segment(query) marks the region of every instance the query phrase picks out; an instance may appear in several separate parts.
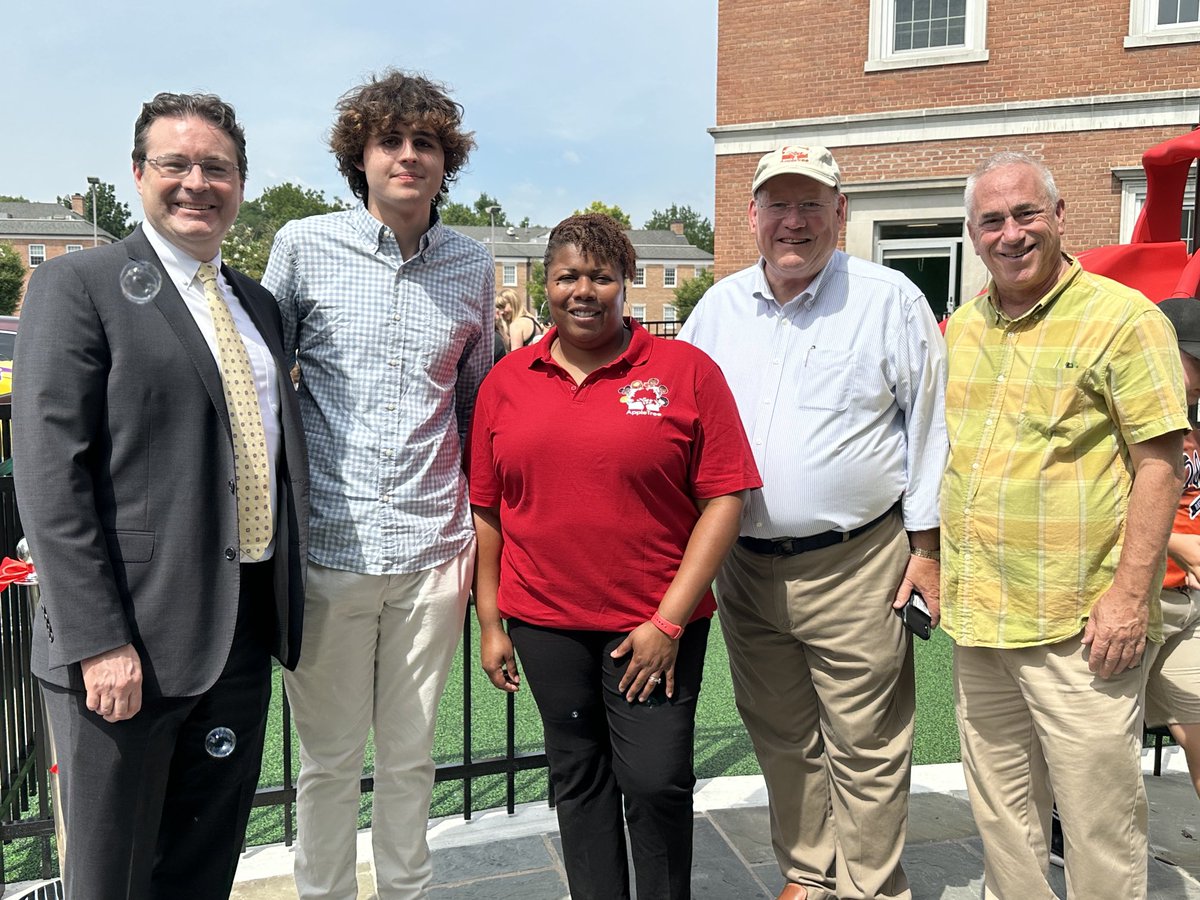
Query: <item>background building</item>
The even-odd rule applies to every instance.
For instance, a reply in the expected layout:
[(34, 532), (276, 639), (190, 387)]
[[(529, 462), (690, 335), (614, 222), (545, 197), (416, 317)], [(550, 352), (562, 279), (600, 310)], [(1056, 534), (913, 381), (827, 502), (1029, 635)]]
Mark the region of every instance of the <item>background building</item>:
[[(6, 243), (14, 248), (26, 266), (26, 285), (33, 269), (48, 259), (69, 252), (79, 251), (93, 246), (93, 223), (83, 217), (83, 196), (76, 194), (72, 197), (73, 208), (69, 209), (57, 203), (23, 202), (0, 202), (0, 243)], [(101, 244), (112, 243), (116, 239), (104, 229), (96, 229), (95, 242)]]
[[(987, 279), (966, 235), (961, 195), (966, 177), (981, 159), (999, 150), (1026, 150), (1048, 163), (1067, 202), (1067, 248), (1070, 252), (1127, 240), (1146, 191), (1140, 158), (1144, 149), (1200, 123), (1200, 14), (1196, 0), (1105, 0), (1049, 7), (1012, 0), (857, 0), (823, 5), (794, 0), (719, 0), (717, 89), (715, 233), (716, 275), (722, 276), (750, 264), (757, 255), (746, 221), (751, 177), (760, 155), (782, 144), (820, 144), (832, 148), (842, 170), (849, 211), (843, 246), (852, 254), (901, 269), (923, 288), (937, 314), (979, 290)], [(1190, 212), (1181, 225), (1181, 234), (1190, 230)], [(1191, 176), (1187, 198), (1194, 197), (1195, 175)]]
[[(703, 270), (713, 266), (713, 255), (689, 243), (680, 225), (670, 230), (626, 230), (637, 254), (637, 274), (626, 292), (631, 315), (643, 322), (674, 322), (676, 318), (674, 289)], [(451, 227), (493, 249), (496, 262), (496, 291), (511, 287), (523, 298), (528, 298), (528, 286), (533, 278), (534, 266), (543, 260), (550, 228), (542, 227), (497, 226), (494, 230), (496, 244), (491, 244), (493, 229), (489, 226), (455, 226)]]

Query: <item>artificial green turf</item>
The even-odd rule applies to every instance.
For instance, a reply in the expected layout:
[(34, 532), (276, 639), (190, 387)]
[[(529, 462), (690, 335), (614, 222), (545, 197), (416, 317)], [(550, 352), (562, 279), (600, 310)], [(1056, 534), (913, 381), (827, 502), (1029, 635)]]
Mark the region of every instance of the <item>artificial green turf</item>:
[[(697, 711), (695, 767), (698, 778), (759, 773), (759, 767), (735, 707), (724, 644), (716, 621), (710, 633), (703, 685)], [(913, 759), (919, 764), (958, 761), (959, 752), (953, 707), (950, 641), (938, 630), (929, 642), (916, 641), (917, 709)], [(489, 683), (477, 663), (477, 630), (473, 625), (471, 643), (472, 756), (476, 759), (504, 755), (505, 695)], [(462, 701), (464, 678), (460, 645), (439, 712), (434, 754), (438, 763), (461, 762), (463, 753)], [(277, 667), (260, 783), (264, 787), (282, 785), (281, 670)], [(528, 689), (522, 689), (516, 696), (516, 742), (518, 752), (537, 752), (542, 746), (541, 723)], [(10, 882), (38, 878), (40, 854), (37, 841), (28, 838), (5, 847), (6, 876)], [(247, 843), (254, 846), (283, 840), (283, 808), (254, 809), (247, 833)], [(476, 811), (505, 805), (506, 778), (497, 776), (473, 780), (471, 808)], [(457, 815), (463, 812), (463, 786), (459, 781), (436, 784), (431, 816)], [(545, 771), (518, 773), (516, 797), (518, 803), (545, 799), (548, 791)], [(359, 827), (370, 825), (370, 794), (361, 796)], [(373, 769), (373, 743), (367, 743), (364, 773)], [(293, 780), (299, 767), (298, 742), (293, 733)]]

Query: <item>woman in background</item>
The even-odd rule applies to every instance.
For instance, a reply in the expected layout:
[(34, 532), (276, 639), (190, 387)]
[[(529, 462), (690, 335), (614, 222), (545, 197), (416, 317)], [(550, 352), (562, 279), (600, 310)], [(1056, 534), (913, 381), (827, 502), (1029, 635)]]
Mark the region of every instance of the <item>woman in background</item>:
[(530, 345), (541, 338), (545, 329), (517, 293), (510, 289), (503, 289), (498, 296), (497, 305), (506, 324), (508, 339), (508, 349), (513, 350)]

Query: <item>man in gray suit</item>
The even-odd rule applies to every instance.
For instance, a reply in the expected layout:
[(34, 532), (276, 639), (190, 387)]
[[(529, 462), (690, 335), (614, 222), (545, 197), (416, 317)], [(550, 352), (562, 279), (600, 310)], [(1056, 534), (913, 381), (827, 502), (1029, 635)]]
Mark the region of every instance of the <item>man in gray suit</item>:
[[(273, 297), (258, 284), (220, 263), (220, 242), (238, 214), (246, 171), (245, 140), (232, 108), (213, 95), (160, 94), (144, 105), (135, 127), (132, 173), (145, 210), (146, 223), (118, 244), (47, 260), (29, 283), (16, 350), (19, 384), (13, 396), (14, 458), (19, 510), (41, 579), (44, 627), (36, 630), (32, 664), (41, 684), (57, 752), (67, 839), (65, 878), (68, 898), (228, 898), (258, 777), (270, 686), (271, 654), (293, 669), (299, 656), (307, 534), (307, 470), (302, 432)], [(161, 289), (148, 301), (137, 291), (123, 295), (122, 272), (134, 260), (161, 273)]]

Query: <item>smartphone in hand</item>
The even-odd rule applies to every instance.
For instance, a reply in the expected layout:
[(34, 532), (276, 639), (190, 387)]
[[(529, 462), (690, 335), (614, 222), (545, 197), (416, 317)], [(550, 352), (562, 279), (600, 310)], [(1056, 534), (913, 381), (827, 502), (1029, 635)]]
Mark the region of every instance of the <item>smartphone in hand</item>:
[(920, 639), (929, 640), (931, 635), (932, 627), (932, 618), (928, 607), (922, 595), (914, 589), (904, 607), (893, 609), (896, 614), (910, 631)]

